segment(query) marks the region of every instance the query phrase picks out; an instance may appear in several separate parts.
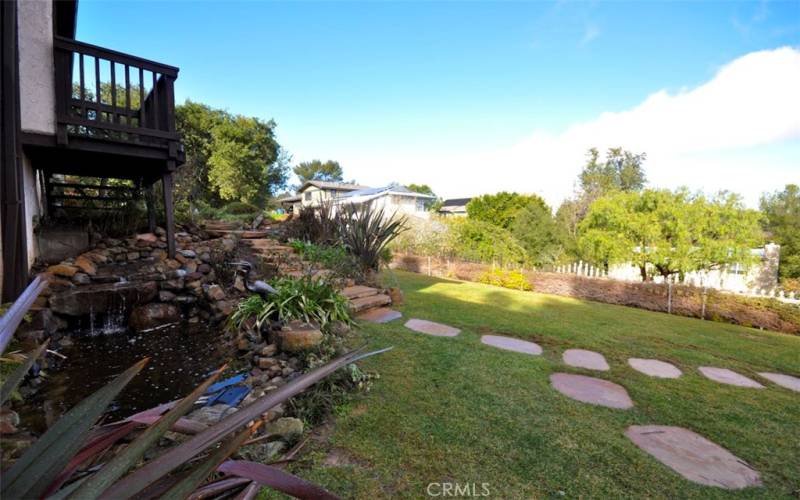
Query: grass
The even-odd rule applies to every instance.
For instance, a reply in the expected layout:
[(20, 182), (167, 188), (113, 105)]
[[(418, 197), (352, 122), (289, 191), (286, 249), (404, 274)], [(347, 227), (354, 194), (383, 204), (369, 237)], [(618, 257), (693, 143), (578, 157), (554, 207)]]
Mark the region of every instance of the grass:
[[(800, 337), (555, 296), (508, 290), (480, 284), (443, 280), (402, 272), (395, 275), (405, 293), (404, 319), (385, 325), (363, 325), (362, 334), (374, 348), (395, 345), (395, 349), (363, 365), (381, 372), (370, 393), (338, 409), (334, 429), (327, 439), (318, 443), (294, 471), (347, 498), (424, 497), (430, 482), (478, 483), (488, 483), (493, 498), (643, 498), (765, 498), (796, 498), (800, 489), (800, 395), (762, 380), (766, 390), (737, 388), (709, 381), (698, 373), (697, 366), (723, 366), (755, 378), (758, 371), (774, 371), (800, 376)], [(727, 448), (761, 473), (764, 487), (730, 491), (690, 483), (634, 446), (622, 433), (633, 423), (684, 426)], [(565, 398), (550, 387), (548, 376), (557, 371), (591, 374), (626, 386), (636, 406), (629, 412), (588, 405)], [(600, 373), (566, 367), (559, 358), (565, 349), (581, 347), (603, 352), (611, 366), (611, 371)], [(481, 345), (480, 334), (498, 333), (538, 342), (545, 350), (538, 358)], [(673, 363), (685, 373), (679, 380), (653, 379), (628, 367), (627, 357), (653, 357)], [(411, 316), (450, 324), (464, 330), (457, 338), (436, 338), (406, 330), (402, 322)], [(323, 459), (333, 450), (345, 465), (326, 466)]]

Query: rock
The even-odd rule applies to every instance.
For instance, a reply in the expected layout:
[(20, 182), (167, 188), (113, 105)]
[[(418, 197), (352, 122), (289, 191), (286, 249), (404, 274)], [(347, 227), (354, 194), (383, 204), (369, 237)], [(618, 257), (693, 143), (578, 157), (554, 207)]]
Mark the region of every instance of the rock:
[(174, 300), (176, 296), (174, 293), (167, 290), (162, 290), (160, 291), (159, 292), (159, 300), (162, 302), (170, 302)]
[(75, 265), (84, 273), (88, 275), (95, 275), (97, 270), (93, 262), (88, 258), (82, 255), (76, 258)]
[(346, 323), (338, 320), (332, 322), (330, 328), (331, 333), (338, 336), (343, 336), (351, 331), (351, 327)]
[(47, 272), (57, 276), (67, 277), (71, 277), (75, 275), (80, 269), (72, 265), (62, 264), (56, 264), (58, 265), (48, 266)]
[(177, 270), (181, 267), (181, 263), (175, 259), (168, 259), (165, 261), (168, 268), (173, 270)]
[(153, 233), (144, 233), (136, 235), (136, 238), (137, 242), (151, 243), (155, 243), (158, 239), (157, 235)]
[(50, 300), (50, 307), (54, 313), (70, 316), (83, 316), (95, 312), (108, 310), (110, 306), (123, 303), (132, 306), (150, 302), (156, 298), (157, 294), (156, 282), (152, 282), (124, 283), (115, 283), (83, 286), (67, 291), (54, 294)]
[(261, 369), (268, 369), (275, 365), (277, 361), (273, 358), (269, 357), (260, 357), (258, 360), (258, 367)]
[(323, 335), (321, 331), (313, 325), (311, 325), (298, 321), (292, 321), (276, 333), (277, 341), (282, 351), (293, 353), (301, 352), (312, 349), (320, 344), (323, 339)]
[(202, 407), (194, 411), (188, 415), (189, 419), (208, 425), (212, 425), (217, 423), (228, 414), (235, 412), (237, 408), (233, 408), (225, 404), (214, 404), (216, 405)]
[(235, 279), (233, 287), (240, 292), (244, 293), (247, 290), (246, 287), (244, 280), (241, 276), (237, 275)]
[(238, 349), (241, 351), (249, 351), (250, 349), (250, 341), (245, 337), (240, 337), (238, 341)]
[(156, 249), (151, 252), (151, 256), (157, 261), (162, 261), (166, 259), (168, 255), (166, 251), (160, 249)]
[(140, 253), (138, 252), (128, 252), (126, 255), (127, 260), (130, 261), (134, 261), (139, 259), (140, 257)]
[(223, 289), (218, 284), (214, 284), (209, 286), (206, 292), (208, 298), (212, 300), (217, 301), (221, 300), (225, 298), (225, 293)]
[(19, 425), (20, 421), (19, 417), (17, 413), (9, 409), (0, 409), (0, 434), (12, 434), (17, 432), (17, 426)]
[(92, 283), (91, 277), (87, 274), (80, 272), (75, 274), (72, 278), (72, 282), (78, 285), (86, 285)]
[(262, 356), (269, 357), (275, 355), (277, 352), (277, 345), (273, 344), (269, 344), (261, 349), (260, 354)]
[(219, 310), (219, 312), (226, 316), (232, 314), (238, 302), (232, 300), (228, 301), (222, 300), (224, 301), (219, 301), (215, 303), (215, 307)]
[(404, 297), (403, 293), (401, 289), (396, 287), (392, 287), (388, 289), (388, 294), (391, 299), (392, 305), (397, 306), (404, 304)]
[(198, 267), (198, 265), (196, 261), (192, 260), (187, 260), (183, 267), (187, 272), (188, 273), (193, 273), (197, 271)]
[(266, 423), (276, 420), (281, 417), (285, 414), (285, 409), (283, 404), (278, 404), (266, 412), (262, 414), (262, 418)]
[(200, 254), (199, 258), (202, 262), (207, 263), (211, 261), (211, 257), (210, 253), (206, 252), (201, 254)]
[(227, 252), (231, 252), (235, 249), (236, 245), (235, 241), (231, 240), (233, 239), (224, 238), (222, 241), (222, 246), (224, 251)]
[(192, 258), (190, 259), (196, 258), (197, 255), (195, 251), (187, 249), (180, 249), (182, 250), (178, 250), (178, 254), (186, 258)]
[(155, 230), (155, 234), (158, 236), (165, 236), (166, 234), (166, 232), (164, 228), (160, 227), (156, 227)]
[(193, 296), (187, 295), (177, 295), (174, 300), (176, 303), (183, 304), (192, 304), (196, 302), (197, 298)]
[(197, 271), (203, 274), (208, 274), (212, 269), (210, 265), (205, 263), (198, 265), (197, 267)]
[(161, 327), (171, 324), (176, 323), (180, 321), (180, 311), (176, 305), (168, 303), (152, 303), (135, 307), (131, 314), (129, 322), (132, 329), (139, 332)]
[(160, 283), (160, 288), (164, 290), (177, 291), (181, 291), (184, 287), (184, 282), (183, 278), (177, 278), (173, 279), (167, 280)]
[(278, 436), (283, 439), (289, 441), (293, 441), (302, 436), (304, 429), (304, 425), (302, 420), (292, 417), (280, 417), (265, 429), (265, 434), (272, 436)]

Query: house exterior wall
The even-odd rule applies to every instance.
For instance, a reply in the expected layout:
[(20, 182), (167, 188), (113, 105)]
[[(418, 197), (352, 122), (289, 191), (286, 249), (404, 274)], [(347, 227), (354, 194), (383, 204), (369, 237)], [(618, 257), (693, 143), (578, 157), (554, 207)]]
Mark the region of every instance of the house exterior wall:
[(23, 179), (25, 210), (25, 235), (27, 243), (28, 267), (30, 269), (39, 253), (38, 248), (38, 242), (34, 232), (35, 221), (42, 215), (41, 192), (39, 183), (37, 181), (37, 175), (28, 157), (23, 154)]
[(53, 45), (53, 2), (27, 0), (18, 2), (17, 20), (19, 47), (19, 65), (21, 129), (25, 131), (49, 134), (56, 134), (55, 111), (55, 95)]
[(318, 206), (323, 202), (332, 200), (339, 192), (334, 190), (321, 189), (315, 186), (309, 186), (299, 194), (301, 197), (300, 206), (304, 207), (307, 206)]

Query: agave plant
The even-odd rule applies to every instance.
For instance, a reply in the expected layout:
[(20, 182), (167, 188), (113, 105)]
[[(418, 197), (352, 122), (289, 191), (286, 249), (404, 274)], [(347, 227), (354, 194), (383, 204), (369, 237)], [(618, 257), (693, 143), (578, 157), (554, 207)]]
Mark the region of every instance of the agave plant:
[(343, 206), (339, 215), (339, 234), (341, 243), (354, 255), (359, 259), (364, 271), (377, 271), (389, 243), (406, 229), (406, 218), (394, 215), (389, 218), (382, 208), (376, 208), (369, 204), (357, 206), (351, 205)]

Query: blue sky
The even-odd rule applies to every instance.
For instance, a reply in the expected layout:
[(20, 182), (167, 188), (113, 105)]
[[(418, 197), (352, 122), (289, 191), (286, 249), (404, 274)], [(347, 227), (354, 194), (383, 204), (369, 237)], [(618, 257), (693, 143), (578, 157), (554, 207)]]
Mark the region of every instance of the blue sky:
[[(181, 67), (176, 89), (178, 101), (189, 98), (238, 113), (276, 120), (279, 139), (297, 161), (332, 158), (342, 162), (346, 177), (368, 183), (427, 182), (445, 196), (466, 196), (497, 188), (541, 193), (553, 204), (569, 194), (587, 139), (566, 140), (577, 125), (596, 123), (606, 113), (623, 113), (637, 108), (659, 91), (674, 99), (715, 81), (722, 69), (748, 54), (791, 47), (766, 67), (751, 57), (751, 68), (771, 72), (771, 79), (744, 83), (742, 99), (758, 100), (776, 91), (767, 87), (789, 66), (793, 77), (800, 46), (800, 2), (580, 2), (537, 3), (422, 2), (378, 3), (166, 2), (138, 3), (80, 0), (77, 38)], [(696, 147), (673, 154), (659, 154), (660, 144), (630, 140), (622, 133), (607, 139), (632, 148), (645, 145), (654, 150), (647, 168), (653, 186), (673, 187), (679, 183), (706, 190), (737, 189), (753, 202), (760, 189), (778, 189), (781, 182), (800, 181), (800, 123), (781, 115), (783, 129), (751, 146), (723, 143), (698, 155)], [(707, 156), (708, 171), (700, 178), (671, 180), (676, 161), (690, 172)], [(731, 171), (747, 174), (750, 169), (771, 169), (760, 185), (727, 179)], [(786, 94), (787, 106), (775, 106), (774, 114), (797, 112), (797, 95)], [(724, 90), (747, 78), (730, 76)], [(485, 183), (487, 170), (499, 177)], [(773, 119), (759, 115), (742, 121)], [(695, 121), (690, 107), (684, 120)], [(569, 147), (571, 156), (555, 152)]]

